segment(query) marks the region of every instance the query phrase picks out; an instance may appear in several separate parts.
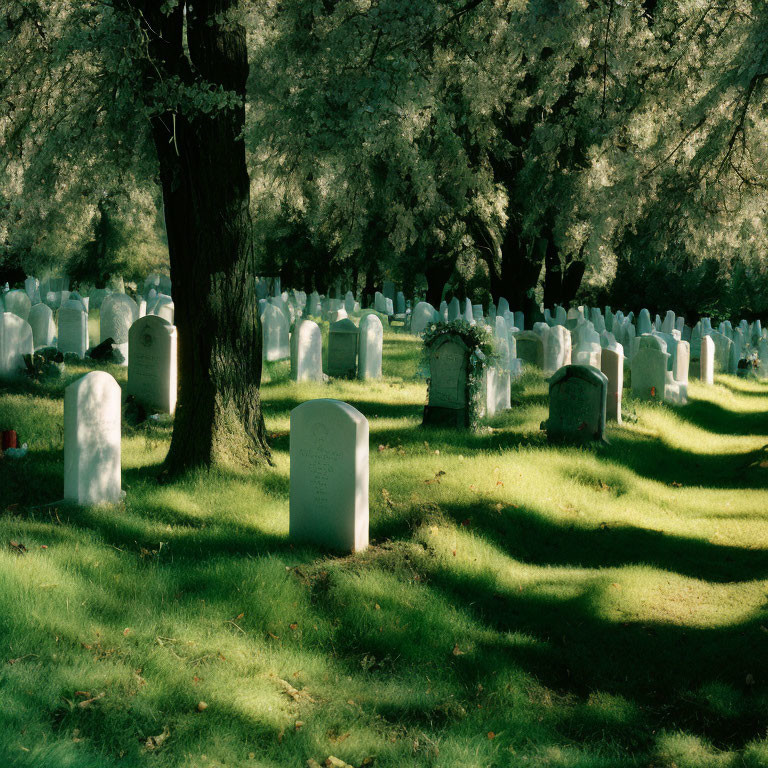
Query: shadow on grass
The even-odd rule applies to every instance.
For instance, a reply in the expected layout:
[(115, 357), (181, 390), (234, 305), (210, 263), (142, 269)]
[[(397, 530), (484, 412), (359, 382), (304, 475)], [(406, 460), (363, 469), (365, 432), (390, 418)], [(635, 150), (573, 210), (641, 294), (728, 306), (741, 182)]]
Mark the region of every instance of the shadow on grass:
[(748, 413), (732, 411), (710, 401), (698, 400), (692, 400), (685, 406), (679, 408), (676, 412), (680, 418), (701, 429), (708, 432), (723, 435), (746, 436), (765, 436), (768, 442), (768, 412), (760, 412)]

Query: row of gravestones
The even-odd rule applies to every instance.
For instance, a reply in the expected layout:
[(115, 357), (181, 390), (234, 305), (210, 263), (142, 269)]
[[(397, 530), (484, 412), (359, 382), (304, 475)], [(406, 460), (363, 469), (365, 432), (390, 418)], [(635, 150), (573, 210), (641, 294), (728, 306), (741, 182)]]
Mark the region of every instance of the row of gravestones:
[[(367, 548), (369, 537), (369, 428), (366, 418), (349, 404), (328, 399), (307, 401), (293, 410), (290, 417), (290, 459), (289, 534), (292, 541), (344, 551), (359, 551)], [(121, 388), (114, 378), (106, 372), (94, 370), (66, 387), (64, 401), (64, 500), (85, 506), (119, 502), (123, 494), (121, 487)], [(146, 317), (147, 326), (162, 325), (164, 320)], [(333, 434), (333, 443), (318, 438)]]

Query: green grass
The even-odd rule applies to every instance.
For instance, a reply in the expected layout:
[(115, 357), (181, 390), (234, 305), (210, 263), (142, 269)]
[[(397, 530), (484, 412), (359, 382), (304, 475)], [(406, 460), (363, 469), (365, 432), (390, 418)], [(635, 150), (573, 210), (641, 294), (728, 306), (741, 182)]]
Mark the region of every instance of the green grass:
[[(768, 385), (723, 376), (711, 389), (691, 384), (691, 404), (682, 408), (627, 402), (637, 420), (608, 430), (609, 445), (595, 451), (549, 447), (538, 427), (547, 414), (546, 383), (532, 371), (514, 386), (514, 407), (474, 434), (420, 428), (426, 383), (417, 377), (420, 341), (387, 331), (383, 381), (296, 385), (288, 380), (288, 363), (269, 364), (263, 399), (276, 466), (247, 474), (201, 473), (164, 487), (155, 482), (171, 433), (167, 423), (123, 428), (123, 506), (86, 509), (48, 503), (62, 497), (62, 388), (87, 368), (70, 366), (62, 381), (0, 388), (0, 426), (14, 426), (31, 448), (28, 458), (0, 465), (0, 765), (53, 767), (166, 766), (299, 766), (334, 755), (357, 767), (371, 757), (375, 766), (731, 767), (768, 765)], [(288, 544), (288, 430), (290, 409), (313, 397), (335, 397), (354, 404), (369, 418), (371, 433), (371, 548), (352, 558)], [(27, 546), (23, 555), (8, 546), (11, 539)], [(109, 367), (122, 384), (126, 369)]]

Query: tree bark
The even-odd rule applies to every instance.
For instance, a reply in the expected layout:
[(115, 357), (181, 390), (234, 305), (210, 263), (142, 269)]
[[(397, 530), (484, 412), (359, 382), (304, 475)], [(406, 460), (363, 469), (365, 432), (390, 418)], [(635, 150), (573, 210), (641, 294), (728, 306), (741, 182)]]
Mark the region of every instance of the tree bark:
[(424, 272), (427, 284), (426, 301), (436, 309), (440, 307), (444, 287), (453, 272), (455, 265), (454, 261), (447, 261), (435, 259), (428, 259), (425, 265)]
[[(148, 79), (156, 72), (177, 77), (192, 85), (210, 84), (239, 95), (236, 105), (210, 111), (165, 111), (152, 117), (152, 131), (159, 162), (168, 241), (178, 341), (179, 393), (171, 446), (164, 467), (171, 476), (195, 467), (246, 466), (270, 460), (259, 392), (262, 370), (262, 341), (255, 289), (254, 253), (249, 205), (249, 180), (246, 167), (243, 134), (245, 118), (244, 98), (248, 69), (245, 29), (225, 16), (237, 0), (197, 0), (193, 3), (180, 3), (168, 15), (157, 8), (158, 3), (146, 2), (141, 19), (149, 41)], [(189, 59), (182, 45), (185, 10)]]

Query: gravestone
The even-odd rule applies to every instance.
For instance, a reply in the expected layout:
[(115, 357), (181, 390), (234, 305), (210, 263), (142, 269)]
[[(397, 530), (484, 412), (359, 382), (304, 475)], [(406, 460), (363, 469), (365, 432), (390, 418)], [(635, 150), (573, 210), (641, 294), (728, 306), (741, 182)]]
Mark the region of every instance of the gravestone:
[(676, 328), (676, 317), (674, 311), (668, 310), (666, 314), (664, 319), (662, 323), (661, 331), (667, 334), (671, 334)]
[(549, 379), (549, 418), (542, 426), (547, 432), (547, 441), (583, 444), (593, 442), (605, 442), (606, 407), (608, 380), (602, 372), (591, 366), (569, 365), (561, 368)]
[(638, 336), (641, 336), (645, 334), (650, 334), (653, 328), (649, 310), (643, 307), (640, 312), (637, 322), (636, 331)]
[(359, 330), (359, 343), (358, 378), (362, 380), (371, 379), (380, 379), (382, 375), (383, 327), (381, 322), (376, 314), (368, 314), (360, 321)]
[(600, 342), (600, 334), (591, 327), (591, 324), (584, 323), (579, 325), (574, 333), (574, 343), (571, 354), (572, 361), (574, 365), (591, 366), (599, 370), (601, 366), (600, 362), (602, 348)]
[(111, 337), (115, 346), (120, 350), (127, 363), (128, 353), (128, 336), (130, 328), (139, 316), (139, 309), (136, 303), (127, 295), (120, 293), (113, 293), (103, 300), (100, 313), (100, 343)]
[(709, 336), (703, 336), (700, 341), (700, 378), (703, 383), (710, 385), (714, 384), (715, 350), (715, 345), (713, 339)]
[(500, 296), (498, 304), (498, 310), (497, 314), (503, 317), (507, 313), (511, 310), (507, 299)]
[(118, 503), (121, 495), (121, 388), (113, 377), (102, 371), (94, 371), (77, 380), (65, 389), (64, 406), (64, 498), (81, 505), (99, 504), (103, 502)]
[(355, 378), (357, 372), (358, 328), (351, 319), (341, 319), (330, 326), (328, 339), (327, 362), (327, 372), (329, 376), (343, 378)]
[(457, 297), (453, 297), (451, 301), (448, 305), (448, 323), (458, 319), (461, 313), (460, 303)]
[(147, 304), (146, 314), (156, 315), (166, 320), (172, 326), (174, 322), (175, 310), (174, 303), (171, 297), (163, 294), (159, 294), (151, 307)]
[(312, 316), (319, 317), (321, 316), (322, 308), (319, 294), (315, 291), (313, 291), (308, 298), (308, 305), (307, 314)]
[(544, 360), (544, 352), (542, 339), (536, 332), (522, 330), (514, 333), (516, 344), (516, 357), (527, 363), (542, 368)]
[(567, 328), (562, 325), (556, 324), (550, 328), (544, 340), (544, 358), (543, 367), (544, 371), (550, 375), (562, 367), (571, 363), (571, 357), (572, 353), (571, 344), (571, 335)]
[(94, 309), (100, 309), (105, 298), (111, 294), (111, 290), (104, 288), (100, 289), (94, 289), (89, 292), (90, 307)]
[(601, 371), (606, 376), (607, 382), (606, 413), (607, 419), (622, 424), (622, 404), (624, 369), (624, 357), (622, 345), (615, 343), (601, 351)]
[(402, 291), (398, 291), (396, 296), (395, 303), (395, 314), (404, 314), (406, 311), (406, 302), (405, 297)]
[(472, 310), (472, 306), (471, 302), (469, 298), (465, 299), (464, 307), (462, 315), (462, 319), (470, 325), (474, 325), (475, 321), (474, 316)]
[(500, 412), (511, 408), (511, 375), (508, 367), (489, 366), (484, 370), (483, 391), (483, 415), (491, 417)]
[(262, 331), (263, 359), (271, 362), (285, 359), (290, 357), (289, 325), (283, 312), (275, 305), (269, 303), (265, 305), (262, 320)]
[(6, 312), (0, 314), (0, 379), (12, 379), (19, 375), (26, 367), (24, 360), (24, 355), (32, 355), (34, 351), (32, 329), (26, 321), (14, 313)]
[(33, 344), (35, 349), (52, 346), (56, 335), (56, 325), (53, 318), (53, 311), (45, 304), (39, 303), (32, 306), (30, 311), (28, 321), (32, 330), (33, 338)]
[(294, 541), (346, 552), (358, 552), (368, 547), (369, 529), (369, 426), (364, 416), (349, 404), (337, 400), (321, 399), (305, 402), (291, 411), (290, 420), (289, 538)]
[(411, 319), (411, 333), (415, 335), (421, 335), (430, 323), (437, 322), (437, 314), (431, 304), (424, 302), (419, 302), (414, 309)]
[(677, 343), (677, 347), (673, 370), (673, 379), (680, 384), (687, 386), (689, 378), (690, 350), (690, 346), (688, 342), (682, 340)]
[(319, 326), (313, 321), (304, 319), (299, 321), (292, 334), (290, 343), (291, 351), (291, 379), (295, 381), (323, 381), (322, 362), (322, 336)]
[(67, 300), (62, 306), (58, 313), (58, 337), (57, 344), (59, 352), (76, 354), (80, 358), (84, 358), (88, 348), (88, 316), (79, 300)]
[(354, 295), (350, 290), (345, 294), (344, 303), (344, 308), (348, 316), (355, 312), (356, 301)]
[(524, 313), (520, 311), (516, 311), (514, 314), (515, 326), (521, 331), (525, 331), (525, 320)]
[(31, 306), (33, 306), (41, 302), (41, 297), (39, 287), (39, 281), (35, 278), (30, 276), (25, 279), (25, 291), (30, 300)]
[(155, 315), (147, 315), (134, 323), (129, 332), (129, 352), (127, 394), (135, 396), (138, 401), (146, 407), (161, 412), (174, 414), (177, 395), (177, 330), (165, 318)]
[(377, 291), (374, 296), (374, 307), (375, 311), (380, 313), (387, 314), (387, 308), (386, 297), (382, 293)]
[(344, 319), (348, 318), (348, 314), (344, 308), (339, 309), (331, 310), (326, 313), (327, 314), (326, 318), (330, 325)]
[(28, 316), (32, 305), (30, 299), (25, 290), (18, 289), (14, 289), (5, 294), (4, 300), (5, 306), (5, 311), (15, 314), (24, 320), (28, 320)]
[(720, 373), (725, 374), (729, 373), (732, 359), (733, 341), (724, 334), (720, 332), (712, 331), (710, 337), (715, 345), (715, 373)]
[(637, 339), (637, 350), (632, 359), (631, 370), (631, 384), (633, 397), (640, 399), (661, 401), (665, 400), (665, 392), (667, 377), (668, 355), (665, 342), (660, 336), (647, 334)]
[(463, 428), (468, 427), (470, 422), (469, 392), (468, 388), (469, 356), (471, 351), (459, 336), (445, 335), (437, 340), (429, 350), (429, 361), (430, 377), (428, 395), (428, 403), (424, 408), (423, 424), (447, 425)]

